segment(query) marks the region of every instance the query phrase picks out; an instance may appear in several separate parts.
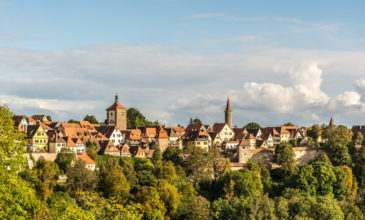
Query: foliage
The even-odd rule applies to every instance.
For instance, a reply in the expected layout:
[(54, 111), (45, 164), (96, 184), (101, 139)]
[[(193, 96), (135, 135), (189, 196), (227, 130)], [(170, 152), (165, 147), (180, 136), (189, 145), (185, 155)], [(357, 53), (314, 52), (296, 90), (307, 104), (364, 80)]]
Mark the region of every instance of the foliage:
[(285, 143), (281, 143), (280, 145), (276, 146), (275, 150), (274, 159), (275, 162), (280, 165), (281, 176), (284, 177), (289, 177), (294, 174), (298, 171), (298, 168), (296, 164), (295, 156), (294, 152), (292, 148), (289, 144)]
[(58, 165), (60, 169), (63, 173), (67, 173), (71, 166), (71, 163), (76, 160), (76, 155), (74, 151), (68, 148), (62, 148), (60, 152), (60, 153), (57, 154), (57, 157), (55, 161)]
[(0, 171), (9, 170), (13, 172), (19, 171), (23, 166), (25, 162), (23, 155), (25, 142), (24, 139), (24, 135), (20, 133), (15, 129), (13, 120), (12, 119), (13, 114), (10, 111), (6, 106), (0, 106)]
[(37, 164), (37, 177), (38, 181), (36, 187), (36, 193), (38, 197), (42, 200), (47, 201), (51, 196), (53, 192), (53, 189), (56, 184), (56, 173), (52, 165), (51, 166), (51, 162), (43, 160), (39, 160)]
[(108, 198), (113, 197), (120, 201), (123, 201), (128, 198), (129, 194), (130, 187), (126, 178), (117, 160), (112, 158), (111, 158), (101, 164), (99, 171), (99, 187), (101, 191), (102, 191), (104, 196)]
[(92, 171), (86, 168), (86, 162), (80, 159), (75, 162), (75, 163), (73, 167), (67, 172), (67, 176), (66, 191), (72, 196), (73, 196), (79, 191), (92, 191), (96, 189), (98, 181), (96, 174)]
[(76, 200), (71, 198), (67, 193), (61, 192), (55, 192), (49, 201), (49, 205), (48, 206), (51, 211), (52, 215), (54, 219), (81, 219), (90, 220), (95, 219), (95, 217), (92, 213), (82, 209), (82, 208), (77, 205)]
[(307, 129), (307, 135), (312, 138), (316, 141), (321, 137), (322, 133), (322, 128), (321, 126), (316, 124), (312, 126)]
[(211, 173), (210, 169), (208, 169), (212, 162), (208, 152), (207, 152), (203, 149), (199, 147), (189, 147), (184, 151), (185, 157), (183, 161), (183, 167), (187, 176), (188, 180), (194, 183), (194, 185), (200, 181), (210, 179)]
[(132, 107), (127, 110), (127, 127), (135, 127), (154, 126), (159, 126), (159, 125), (158, 121), (154, 122), (148, 121), (142, 113), (137, 109)]
[(251, 122), (247, 124), (244, 126), (244, 128), (249, 129), (258, 129), (262, 127), (257, 123), (255, 122)]
[(324, 135), (328, 140), (326, 143), (326, 149), (329, 157), (334, 165), (351, 165), (352, 161), (348, 151), (348, 145), (351, 143), (352, 139), (352, 135), (351, 130), (346, 127), (342, 126), (337, 127), (331, 126), (329, 126), (324, 129)]
[(94, 160), (96, 159), (97, 155), (97, 146), (89, 139), (86, 143), (86, 152), (89, 157)]
[(46, 210), (45, 204), (40, 201), (36, 196), (34, 188), (30, 184), (23, 180), (14, 173), (6, 172), (0, 172), (0, 219), (29, 219), (34, 216), (35, 216), (38, 211), (43, 209)]
[(293, 123), (289, 122), (288, 122), (283, 125), (284, 126), (295, 126)]
[(88, 114), (84, 117), (83, 121), (87, 121), (91, 123), (92, 124), (99, 124), (99, 123), (95, 116), (93, 115), (88, 115)]
[(182, 164), (182, 160), (181, 155), (183, 151), (179, 148), (173, 147), (168, 147), (163, 153), (163, 159), (166, 161), (171, 161), (176, 165), (180, 165)]
[(46, 117), (48, 121), (52, 122), (52, 118), (51, 115), (47, 115)]
[(189, 124), (203, 124), (203, 122), (198, 118), (193, 118), (195, 119), (191, 118), (190, 117)]
[(69, 123), (79, 123), (79, 121), (73, 119), (69, 119), (68, 122)]
[(186, 218), (189, 219), (196, 219), (207, 220), (211, 219), (210, 206), (210, 202), (205, 198), (201, 196), (198, 196), (193, 199), (190, 205), (190, 208), (186, 214)]

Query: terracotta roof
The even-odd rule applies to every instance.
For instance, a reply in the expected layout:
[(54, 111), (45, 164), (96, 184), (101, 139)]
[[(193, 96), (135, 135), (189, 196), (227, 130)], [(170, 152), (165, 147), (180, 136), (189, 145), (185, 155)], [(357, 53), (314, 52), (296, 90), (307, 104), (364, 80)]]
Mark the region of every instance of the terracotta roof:
[(240, 143), (239, 146), (245, 147), (250, 146), (246, 139), (244, 138), (243, 138)]
[(95, 164), (95, 162), (86, 154), (81, 154), (77, 155), (78, 158), (84, 161), (88, 164)]
[(159, 131), (159, 134), (158, 138), (169, 138), (169, 137), (166, 131), (161, 127)]
[(36, 122), (37, 121), (32, 118), (28, 118), (28, 123), (32, 122)]
[(246, 137), (246, 139), (256, 139), (250, 132)]
[(332, 117), (331, 118), (329, 124), (330, 126), (334, 126), (334, 121)]
[(66, 144), (67, 142), (67, 147), (76, 147), (76, 146), (75, 142), (71, 139), (73, 138), (67, 137), (66, 141), (67, 140)]
[(41, 125), (44, 130), (52, 130), (54, 129), (50, 127), (44, 123), (43, 123), (39, 121), (38, 123)]
[(229, 98), (227, 99), (226, 110), (224, 111), (228, 112), (231, 112), (232, 110), (231, 111), (230, 99)]
[(127, 109), (125, 107), (121, 105), (117, 100), (113, 105), (106, 109), (107, 111), (111, 110), (120, 109)]

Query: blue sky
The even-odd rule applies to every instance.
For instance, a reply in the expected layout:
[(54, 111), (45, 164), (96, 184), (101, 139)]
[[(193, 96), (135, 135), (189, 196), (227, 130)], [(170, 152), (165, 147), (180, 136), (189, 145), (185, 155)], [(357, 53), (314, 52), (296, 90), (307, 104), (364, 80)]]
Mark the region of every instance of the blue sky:
[(127, 107), (136, 107), (152, 120), (159, 120), (169, 124), (187, 124), (189, 117), (201, 117), (207, 124), (222, 121), (225, 98), (232, 97), (235, 125), (242, 126), (249, 121), (256, 121), (264, 125), (275, 125), (288, 121), (305, 125), (326, 122), (332, 114), (343, 124), (361, 124), (365, 114), (365, 63), (365, 50), (363, 1), (189, 1), (183, 0), (127, 1), (16, 1), (0, 1), (0, 79), (4, 85), (0, 90), (0, 104), (7, 104), (17, 114), (51, 114), (55, 120), (82, 119), (85, 114), (94, 114), (102, 122), (105, 117), (105, 109), (113, 100), (114, 93), (118, 91), (121, 102)]

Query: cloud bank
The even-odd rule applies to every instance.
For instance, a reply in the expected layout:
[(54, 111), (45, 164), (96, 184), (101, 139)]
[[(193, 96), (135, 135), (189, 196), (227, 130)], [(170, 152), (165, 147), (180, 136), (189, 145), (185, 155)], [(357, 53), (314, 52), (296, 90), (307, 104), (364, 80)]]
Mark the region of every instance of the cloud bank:
[(174, 46), (162, 45), (99, 44), (62, 50), (46, 51), (23, 50), (10, 48), (0, 48), (0, 104), (7, 104), (16, 114), (30, 114), (43, 113), (52, 114), (56, 120), (81, 119), (87, 114), (95, 114), (100, 121), (105, 120), (105, 110), (113, 101), (116, 91), (123, 105), (140, 109), (151, 120), (158, 120), (173, 125), (178, 123), (186, 124), (190, 117), (200, 117), (207, 123), (222, 121), (225, 101), (228, 96), (232, 99), (235, 125), (241, 126), (250, 121), (257, 121), (262, 124), (273, 125), (291, 121), (298, 124), (322, 123), (332, 115), (339, 118), (339, 123), (352, 124), (360, 124), (364, 119), (365, 87), (364, 73), (365, 67), (364, 61), (365, 51), (331, 51), (307, 50), (270, 47), (245, 47), (241, 53), (229, 54), (198, 54), (186, 48)]

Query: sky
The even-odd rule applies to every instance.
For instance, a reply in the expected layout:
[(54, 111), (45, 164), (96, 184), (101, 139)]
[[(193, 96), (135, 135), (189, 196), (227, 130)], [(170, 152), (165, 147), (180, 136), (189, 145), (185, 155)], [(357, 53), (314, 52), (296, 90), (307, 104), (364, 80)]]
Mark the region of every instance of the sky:
[(0, 0), (0, 105), (7, 105), (16, 114), (25, 115), (42, 114), (51, 115), (54, 121), (67, 121), (71, 118), (81, 121), (86, 114), (93, 114), (101, 122), (106, 118), (106, 110), (114, 101), (114, 94), (118, 94), (120, 103), (127, 108), (136, 107), (151, 121), (157, 120), (167, 125), (186, 125), (191, 117), (199, 117), (206, 125), (224, 121), (224, 111), (227, 98), (231, 100), (233, 115), (233, 125), (240, 127), (254, 120), (263, 126), (277, 126), (289, 121), (300, 126), (327, 123), (332, 115), (336, 124), (352, 125), (365, 123), (365, 26), (364, 1), (298, 1), (280, 0), (276, 1), (212, 0), (104, 0), (52, 1)]

